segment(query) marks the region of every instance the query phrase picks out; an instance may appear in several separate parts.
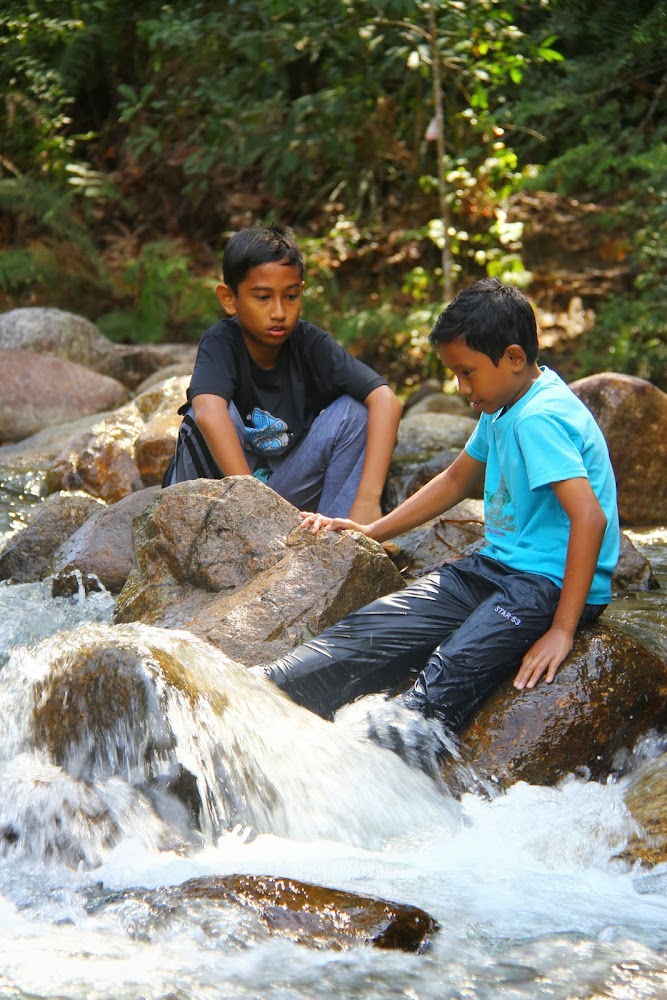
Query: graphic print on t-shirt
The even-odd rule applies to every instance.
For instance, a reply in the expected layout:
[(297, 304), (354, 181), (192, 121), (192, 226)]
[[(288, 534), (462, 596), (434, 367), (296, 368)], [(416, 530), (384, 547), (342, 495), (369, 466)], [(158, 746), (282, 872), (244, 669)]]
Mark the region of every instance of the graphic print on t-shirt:
[(495, 491), (485, 491), (485, 513), (487, 533), (502, 534), (516, 531), (516, 524), (510, 494), (502, 474)]
[(246, 449), (261, 455), (274, 455), (279, 454), (287, 448), (290, 442), (290, 436), (287, 425), (283, 419), (274, 417), (267, 411), (255, 407), (246, 419), (250, 421), (251, 426), (244, 426)]

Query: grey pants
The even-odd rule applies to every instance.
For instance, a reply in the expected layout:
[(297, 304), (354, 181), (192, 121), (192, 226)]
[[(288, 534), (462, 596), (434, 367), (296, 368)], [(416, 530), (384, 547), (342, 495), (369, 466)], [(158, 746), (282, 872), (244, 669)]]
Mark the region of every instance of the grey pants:
[[(266, 483), (280, 495), (301, 510), (314, 510), (333, 517), (347, 517), (358, 490), (365, 454), (367, 422), (367, 408), (346, 394), (334, 401), (317, 416), (305, 436), (284, 455), (266, 457), (245, 451), (251, 472), (266, 466), (270, 474)], [(197, 427), (190, 409), (185, 416), (180, 429), (174, 457), (163, 479), (163, 486), (198, 478), (220, 479), (222, 475)], [(243, 422), (235, 404), (229, 403), (229, 411), (242, 447), (245, 441)]]
[[(477, 554), (444, 566), (409, 585), (406, 589), (377, 600), (350, 615), (266, 668), (267, 676), (298, 703), (329, 719), (340, 706), (368, 693), (403, 689), (413, 680), (411, 690), (401, 696), (407, 706), (443, 720), (452, 731), (459, 731), (482, 703), (505, 678), (518, 671), (524, 653), (550, 627), (560, 596), (560, 588), (541, 575), (517, 572), (492, 559)], [(605, 605), (586, 605), (579, 626), (590, 624), (600, 616)]]

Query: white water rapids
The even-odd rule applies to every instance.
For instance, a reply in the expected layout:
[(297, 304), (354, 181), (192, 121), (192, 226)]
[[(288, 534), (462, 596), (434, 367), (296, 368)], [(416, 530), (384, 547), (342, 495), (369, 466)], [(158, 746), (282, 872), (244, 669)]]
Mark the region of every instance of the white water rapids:
[[(250, 675), (186, 634), (171, 636), (142, 626), (111, 626), (112, 601), (106, 594), (52, 600), (47, 585), (0, 586), (0, 824), (5, 842), (0, 857), (0, 996), (25, 1000), (219, 1000), (223, 998), (381, 998), (385, 1000), (598, 1000), (636, 1000), (667, 997), (667, 866), (634, 872), (615, 858), (634, 830), (623, 800), (623, 781), (596, 783), (573, 777), (552, 789), (520, 783), (492, 799), (469, 795), (457, 803), (436, 783), (389, 752), (355, 739), (342, 723), (327, 723), (292, 705), (261, 678)], [(429, 950), (421, 956), (367, 948), (319, 951), (264, 933), (243, 913), (194, 901), (163, 911), (122, 890), (173, 886), (198, 875), (275, 874), (421, 906), (441, 925)], [(81, 642), (115, 635), (119, 645), (142, 646), (141, 670), (160, 705), (152, 717), (151, 772), (142, 772), (141, 727), (125, 726), (123, 738), (137, 743), (118, 770), (118, 730), (100, 731), (84, 747), (74, 742), (59, 764), (34, 740), (33, 690), (55, 667), (63, 671)], [(615, 603), (611, 617), (655, 632), (664, 626), (664, 599), (657, 593)], [(177, 765), (192, 774), (204, 803), (202, 830), (197, 832), (162, 780)], [(196, 684), (197, 698), (177, 683), (164, 685), (156, 649), (167, 653)], [(645, 549), (651, 560), (664, 558), (664, 532)]]

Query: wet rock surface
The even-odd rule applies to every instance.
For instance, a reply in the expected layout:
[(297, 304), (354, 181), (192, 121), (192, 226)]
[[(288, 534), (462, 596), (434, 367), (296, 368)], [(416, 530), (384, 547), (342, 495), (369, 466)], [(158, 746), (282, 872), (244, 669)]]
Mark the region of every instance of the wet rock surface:
[(56, 552), (63, 542), (83, 526), (95, 511), (100, 510), (100, 504), (91, 497), (67, 494), (53, 494), (36, 507), (29, 524), (8, 540), (4, 547), (0, 549), (0, 580), (7, 580), (13, 583), (23, 583), (41, 580), (49, 575)]
[(632, 773), (624, 792), (624, 800), (638, 828), (619, 857), (632, 864), (638, 862), (649, 867), (667, 861), (667, 752), (655, 758), (644, 762)]
[(142, 513), (160, 487), (149, 487), (129, 495), (111, 506), (103, 507), (94, 501), (95, 508), (85, 522), (60, 545), (55, 553), (50, 570), (54, 578), (52, 590), (54, 596), (76, 593), (82, 584), (86, 592), (102, 587), (115, 595), (122, 589), (132, 568), (132, 522), (135, 516)]
[(208, 913), (213, 908), (238, 909), (251, 912), (265, 931), (314, 948), (342, 950), (363, 946), (423, 953), (438, 928), (437, 922), (426, 912), (416, 907), (282, 877), (254, 875), (204, 876), (179, 885), (155, 890), (130, 890), (94, 904), (94, 912), (129, 903), (139, 903), (145, 907), (144, 921), (161, 924), (178, 915), (198, 920), (191, 908), (205, 904)]
[(510, 677), (486, 703), (461, 734), (462, 765), (445, 759), (442, 773), (448, 785), (457, 791), (483, 782), (499, 789), (518, 781), (550, 785), (571, 773), (582, 773), (598, 779), (612, 773), (616, 753), (633, 745), (640, 735), (667, 722), (667, 665), (660, 656), (616, 627), (599, 623), (576, 634), (573, 649), (560, 668), (552, 684), (541, 682), (532, 690), (515, 691)]

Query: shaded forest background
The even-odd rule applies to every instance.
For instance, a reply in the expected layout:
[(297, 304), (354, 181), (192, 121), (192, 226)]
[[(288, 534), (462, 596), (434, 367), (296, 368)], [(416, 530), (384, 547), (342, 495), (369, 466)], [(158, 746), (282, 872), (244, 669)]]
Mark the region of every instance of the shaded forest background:
[(0, 25), (0, 310), (27, 305), (54, 306), (85, 314), (111, 338), (125, 342), (195, 340), (218, 315), (214, 294), (222, 249), (230, 232), (257, 221), (291, 225), (308, 258), (304, 316), (325, 327), (407, 389), (432, 372), (426, 337), (444, 302), (467, 282), (489, 273), (523, 286), (540, 311), (544, 347), (568, 378), (606, 369), (641, 375), (667, 390), (667, 0), (429, 0), (177, 0), (169, 5), (148, 0), (4, 0)]

